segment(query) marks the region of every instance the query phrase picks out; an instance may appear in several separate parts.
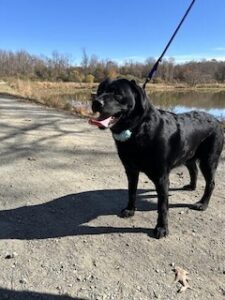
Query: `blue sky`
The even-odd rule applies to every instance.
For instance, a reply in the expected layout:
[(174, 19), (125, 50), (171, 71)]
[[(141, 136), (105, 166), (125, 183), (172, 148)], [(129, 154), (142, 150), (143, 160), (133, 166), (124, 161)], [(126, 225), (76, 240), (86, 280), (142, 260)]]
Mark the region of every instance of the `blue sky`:
[[(13, 50), (19, 50), (23, 49), (33, 54), (51, 55), (52, 51), (56, 50), (62, 53), (71, 55), (76, 65), (80, 62), (82, 55), (82, 49), (85, 48), (88, 55), (94, 54), (100, 59), (111, 59), (121, 62), (131, 59), (138, 61), (143, 61), (149, 57), (158, 58), (191, 1), (187, 0), (94, 0), (0, 0), (0, 49)], [(225, 0), (197, 0), (193, 8), (166, 55), (168, 57), (174, 57), (178, 63), (188, 60), (213, 59), (225, 60)]]

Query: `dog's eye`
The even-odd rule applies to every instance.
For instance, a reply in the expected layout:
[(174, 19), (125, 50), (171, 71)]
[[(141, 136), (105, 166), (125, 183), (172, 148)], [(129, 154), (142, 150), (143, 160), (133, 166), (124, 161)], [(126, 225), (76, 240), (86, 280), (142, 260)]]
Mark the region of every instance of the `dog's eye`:
[(114, 95), (114, 96), (117, 101), (122, 102), (123, 96), (116, 94), (118, 95)]

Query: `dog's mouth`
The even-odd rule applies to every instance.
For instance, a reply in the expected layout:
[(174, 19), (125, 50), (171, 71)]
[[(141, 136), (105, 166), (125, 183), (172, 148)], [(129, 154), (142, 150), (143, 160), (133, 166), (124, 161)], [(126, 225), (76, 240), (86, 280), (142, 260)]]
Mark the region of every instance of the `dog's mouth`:
[(104, 113), (101, 113), (97, 118), (93, 118), (89, 119), (89, 124), (94, 125), (100, 128), (101, 129), (112, 128), (119, 120), (121, 116), (121, 114), (116, 114), (112, 116), (108, 114)]

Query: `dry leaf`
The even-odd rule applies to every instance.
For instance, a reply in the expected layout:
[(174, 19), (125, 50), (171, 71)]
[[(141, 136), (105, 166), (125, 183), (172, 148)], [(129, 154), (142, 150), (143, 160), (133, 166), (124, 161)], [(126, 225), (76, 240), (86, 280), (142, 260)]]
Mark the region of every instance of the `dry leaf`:
[(182, 286), (178, 292), (183, 292), (187, 290), (185, 289), (191, 288), (188, 282), (188, 280), (190, 280), (188, 276), (186, 275), (190, 274), (185, 270), (179, 267), (174, 268), (175, 276), (174, 282), (178, 282), (183, 285)]

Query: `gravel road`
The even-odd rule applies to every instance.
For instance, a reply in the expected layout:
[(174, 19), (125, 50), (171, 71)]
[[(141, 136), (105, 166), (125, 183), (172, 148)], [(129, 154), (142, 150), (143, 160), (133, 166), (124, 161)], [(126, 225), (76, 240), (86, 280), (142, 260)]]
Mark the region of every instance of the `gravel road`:
[[(225, 299), (225, 160), (223, 154), (217, 174), (217, 184), (208, 210), (204, 212), (193, 211), (187, 208), (187, 204), (196, 202), (203, 194), (204, 182), (202, 176), (199, 176), (197, 191), (191, 192), (175, 190), (189, 182), (186, 169), (182, 167), (173, 171), (170, 178), (171, 184), (170, 196), (169, 237), (159, 240), (154, 239), (152, 232), (157, 216), (156, 193), (152, 184), (145, 176), (141, 175), (138, 194), (138, 209), (135, 216), (129, 219), (121, 219), (117, 215), (126, 204), (127, 198), (127, 184), (125, 174), (117, 156), (115, 147), (109, 131), (101, 131), (88, 125), (87, 120), (78, 118), (69, 114), (13, 98), (0, 97), (0, 166), (1, 170), (0, 193), (0, 299), (59, 299), (114, 300), (185, 299), (190, 300)], [(174, 265), (188, 270), (191, 288), (182, 293), (177, 293), (180, 287), (180, 283), (174, 283)]]

